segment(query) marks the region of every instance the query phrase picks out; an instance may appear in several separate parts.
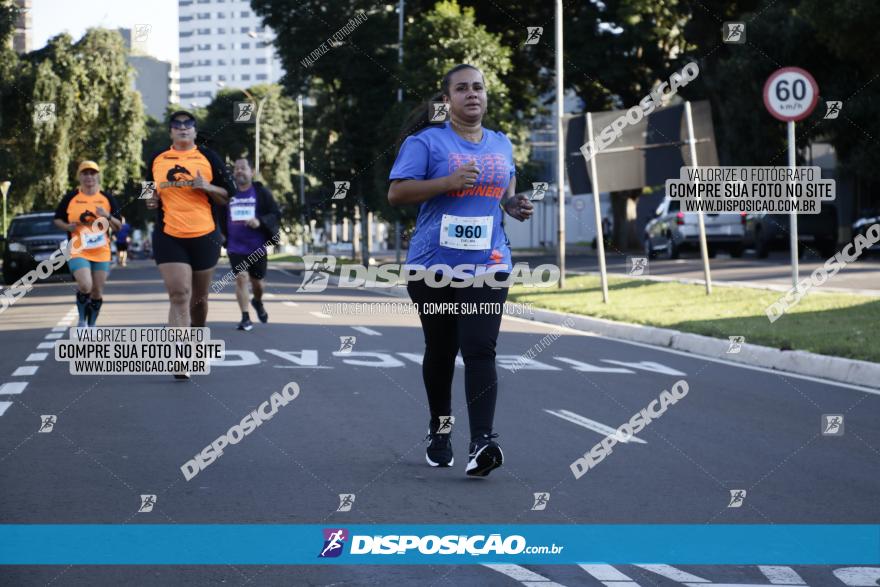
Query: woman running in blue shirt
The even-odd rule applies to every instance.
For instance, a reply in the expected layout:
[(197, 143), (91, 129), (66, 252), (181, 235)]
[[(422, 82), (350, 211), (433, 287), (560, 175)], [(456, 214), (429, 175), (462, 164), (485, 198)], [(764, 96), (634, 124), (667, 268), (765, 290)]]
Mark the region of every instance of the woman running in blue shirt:
[[(423, 377), (430, 409), (430, 417), (426, 461), (432, 466), (448, 467), (454, 464), (450, 435), (452, 426), (451, 391), (456, 357), (460, 349), (465, 365), (465, 385), (471, 438), (466, 474), (483, 478), (504, 462), (493, 428), (497, 389), (495, 349), (508, 288), (474, 281), (463, 287), (437, 286), (436, 273), (461, 282), (485, 272), (492, 273), (495, 283), (506, 281), (512, 269), (510, 247), (502, 225), (503, 211), (522, 222), (532, 216), (533, 206), (524, 195), (515, 196), (515, 171), (511, 143), (504, 133), (481, 127), (487, 108), (487, 95), (483, 75), (477, 68), (463, 63), (450, 70), (441, 81), (441, 93), (431, 101), (447, 103), (450, 120), (441, 124), (429, 124), (427, 109), (420, 108), (403, 129), (405, 137), (389, 177), (391, 184), (388, 195), (390, 205), (420, 204), (419, 212), (406, 261), (408, 266), (431, 268), (431, 274), (408, 283), (408, 293), (418, 308), (426, 345), (423, 361)], [(434, 313), (439, 304), (458, 304), (441, 307), (464, 310), (451, 313)]]

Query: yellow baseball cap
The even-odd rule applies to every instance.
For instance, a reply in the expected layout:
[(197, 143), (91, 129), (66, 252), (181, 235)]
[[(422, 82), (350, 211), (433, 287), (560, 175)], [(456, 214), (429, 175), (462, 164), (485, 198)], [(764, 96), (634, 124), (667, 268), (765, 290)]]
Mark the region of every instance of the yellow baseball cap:
[(77, 175), (86, 170), (93, 170), (96, 172), (100, 172), (100, 169), (96, 162), (89, 160), (85, 160), (80, 163), (78, 168)]

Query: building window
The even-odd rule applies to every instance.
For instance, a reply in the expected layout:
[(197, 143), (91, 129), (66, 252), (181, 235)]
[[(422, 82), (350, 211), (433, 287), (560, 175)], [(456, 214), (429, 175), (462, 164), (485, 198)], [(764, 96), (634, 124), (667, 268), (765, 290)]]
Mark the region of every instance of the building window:
[(210, 43), (206, 43), (208, 44), (200, 44), (196, 45), (197, 50), (211, 50), (212, 46)]
[(193, 83), (195, 82), (195, 78), (191, 77), (187, 78), (182, 78), (179, 80), (181, 84), (182, 83)]
[(225, 50), (227, 49), (227, 45), (224, 43), (218, 43), (217, 45), (217, 49), (220, 50)]
[(184, 37), (189, 37), (193, 35), (193, 31), (187, 31), (185, 32), (181, 32), (179, 33), (179, 37), (183, 38)]
[(194, 51), (194, 47), (190, 46), (188, 47), (182, 47), (178, 50), (182, 53)]
[(196, 30), (196, 33), (200, 35), (210, 35), (210, 28), (202, 28)]
[(269, 47), (272, 43), (265, 41), (261, 41), (257, 43), (256, 48), (260, 49), (263, 48)]
[(227, 77), (226, 76), (221, 74), (222, 75), (218, 75), (218, 81), (227, 81)]
[(246, 18), (250, 17), (251, 14), (250, 11), (241, 11), (240, 13), (240, 17), (242, 18)]
[(243, 49), (250, 49), (250, 42), (244, 42), (240, 44), (240, 48)]
[(241, 76), (241, 80), (244, 81), (249, 81), (250, 79), (250, 74), (242, 74)]
[(250, 32), (250, 27), (242, 27), (241, 30), (242, 33), (246, 33)]
[(195, 93), (184, 93), (180, 94), (180, 99), (183, 100), (187, 99), (191, 99), (195, 97)]
[(184, 62), (186, 63), (181, 63), (179, 66), (179, 68), (183, 69), (185, 68), (189, 68), (194, 66), (194, 63), (190, 62)]
[(256, 77), (257, 80), (266, 80), (268, 79), (268, 75), (266, 74), (257, 74)]
[(217, 28), (217, 33), (219, 34), (223, 34), (225, 35), (227, 31), (226, 32), (226, 28), (224, 28), (220, 27), (222, 28)]
[(226, 65), (226, 61), (223, 59), (218, 59), (217, 61), (217, 65), (220, 66), (224, 66)]
[(196, 18), (202, 20), (211, 18), (210, 13), (205, 12), (203, 13), (197, 13)]
[(255, 62), (259, 65), (265, 64), (267, 63), (267, 59), (265, 58), (256, 58)]
[(202, 82), (208, 82), (212, 81), (212, 77), (209, 73), (209, 75), (205, 75), (197, 76), (197, 81)]

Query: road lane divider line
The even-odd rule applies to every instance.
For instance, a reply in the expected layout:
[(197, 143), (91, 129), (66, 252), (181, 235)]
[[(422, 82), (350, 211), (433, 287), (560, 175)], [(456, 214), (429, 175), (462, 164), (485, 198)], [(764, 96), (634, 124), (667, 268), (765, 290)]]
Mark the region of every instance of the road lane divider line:
[(12, 376), (27, 376), (34, 375), (39, 367), (37, 366), (21, 366), (16, 369), (12, 374)]
[(539, 585), (542, 587), (566, 587), (537, 573), (519, 565), (511, 564), (485, 564), (484, 566), (509, 577), (526, 585)]
[(332, 316), (328, 314), (321, 312), (311, 311), (313, 312), (308, 312), (312, 315), (316, 317), (324, 319), (328, 319), (332, 318)]
[(12, 406), (12, 402), (8, 401), (0, 401), (0, 416), (2, 416), (8, 409), (8, 408)]
[[(606, 436), (618, 436), (618, 430), (575, 413), (567, 410), (554, 410), (544, 409), (545, 412), (588, 429)], [(618, 442), (625, 443), (633, 442), (643, 444), (647, 444), (647, 442), (634, 436), (627, 438), (621, 436)]]
[(62, 338), (64, 334), (60, 332), (54, 333), (50, 333), (45, 336), (44, 339), (49, 340), (56, 340)]
[(0, 395), (16, 395), (20, 394), (24, 391), (28, 384), (28, 382), (9, 382), (0, 385)]
[(48, 353), (35, 352), (37, 353), (30, 353), (26, 359), (27, 362), (34, 361), (42, 361), (46, 359), (48, 355)]
[(38, 350), (54, 350), (55, 344), (52, 342), (41, 342), (37, 347)]

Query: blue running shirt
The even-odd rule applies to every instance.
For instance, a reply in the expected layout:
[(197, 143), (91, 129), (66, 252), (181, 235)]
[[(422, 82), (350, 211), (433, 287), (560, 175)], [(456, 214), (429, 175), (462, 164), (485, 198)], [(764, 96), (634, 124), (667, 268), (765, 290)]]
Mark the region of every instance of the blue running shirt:
[[(504, 133), (483, 128), (483, 137), (480, 143), (472, 143), (462, 138), (446, 123), (416, 132), (405, 140), (389, 175), (389, 180), (401, 179), (428, 180), (450, 175), (459, 167), (474, 159), (480, 172), (473, 187), (457, 191), (440, 193), (420, 205), (415, 231), (410, 241), (406, 264), (427, 267), (436, 264), (485, 266), (487, 271), (510, 271), (512, 266), (509, 242), (501, 224), (503, 212), (499, 204), (515, 174), (511, 143)], [(453, 273), (459, 276), (474, 275), (473, 271), (461, 269)]]

